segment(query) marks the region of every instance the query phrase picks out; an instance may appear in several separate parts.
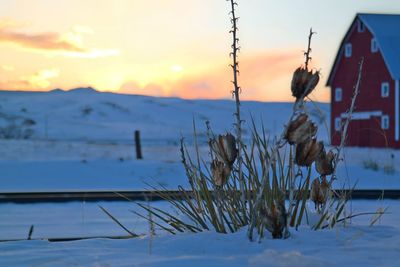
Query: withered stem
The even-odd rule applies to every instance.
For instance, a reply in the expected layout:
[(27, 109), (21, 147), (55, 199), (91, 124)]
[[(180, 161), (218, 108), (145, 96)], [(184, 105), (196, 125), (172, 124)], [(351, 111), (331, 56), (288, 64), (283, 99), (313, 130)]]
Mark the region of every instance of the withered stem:
[(331, 175), (334, 176), (336, 172), (336, 163), (339, 161), (341, 152), (345, 144), (345, 142), (347, 138), (347, 133), (349, 124), (353, 113), (355, 108), (355, 103), (360, 90), (361, 78), (364, 59), (363, 57), (362, 57), (359, 63), (358, 73), (357, 80), (355, 86), (353, 86), (353, 94), (350, 107), (346, 115), (346, 119), (342, 129), (341, 139), (337, 154), (334, 160), (334, 173)]
[[(293, 110), (287, 124), (285, 125), (280, 137), (275, 139), (272, 146), (269, 159), (267, 163), (266, 168), (268, 170), (272, 167), (272, 163), (276, 161), (278, 150), (282, 147), (287, 143), (285, 139), (286, 134), (290, 123), (296, 116), (300, 108), (302, 108), (304, 95), (299, 103), (296, 101), (293, 105)], [(262, 205), (264, 188), (265, 188), (269, 180), (269, 172), (264, 176), (261, 181), (261, 185), (258, 189), (254, 206), (254, 210), (258, 210), (261, 205)], [(247, 233), (249, 239), (253, 241), (253, 233), (256, 223), (257, 218), (256, 216), (257, 212), (253, 212), (250, 221), (249, 227)], [(307, 50), (304, 54), (306, 58), (305, 66), (307, 70), (309, 60), (311, 59), (310, 55), (311, 51), (311, 38), (314, 33), (311, 27), (308, 39), (308, 45)], [(292, 192), (289, 192), (291, 197), (290, 206), (292, 205), (294, 189), (291, 184), (289, 190)], [(289, 216), (291, 216), (292, 209), (293, 208), (289, 207)], [(260, 240), (263, 236), (259, 236)], [(288, 229), (286, 227), (285, 231)], [(293, 164), (291, 167), (293, 168)], [(294, 177), (291, 178), (294, 179)]]
[(312, 28), (310, 28), (310, 32), (308, 38), (308, 43), (307, 50), (308, 51), (304, 52), (305, 60), (305, 69), (308, 70), (308, 64), (311, 59), (310, 54), (312, 49), (311, 48), (311, 43), (312, 35), (316, 33), (312, 31)]
[[(329, 187), (330, 189), (333, 182), (336, 177), (337, 166), (341, 157), (341, 153), (346, 141), (347, 137), (347, 133), (349, 124), (351, 120), (352, 115), (355, 109), (355, 103), (358, 95), (359, 95), (361, 80), (364, 59), (363, 56), (360, 60), (358, 69), (357, 78), (356, 84), (353, 87), (353, 95), (351, 100), (351, 104), (349, 110), (347, 111), (345, 123), (341, 129), (342, 130), (341, 139), (339, 146), (337, 148), (337, 153), (333, 161), (333, 172), (331, 176), (331, 180), (329, 182)], [(327, 206), (328, 207), (327, 203), (331, 200), (331, 196), (332, 195), (328, 194), (328, 198), (324, 205), (322, 209), (322, 213), (323, 215), (326, 211)], [(333, 193), (336, 194), (336, 193), (333, 189)]]
[[(242, 123), (240, 111), (240, 93), (241, 89), (238, 83), (238, 75), (239, 71), (238, 66), (237, 56), (239, 49), (238, 44), (239, 40), (237, 36), (237, 22), (238, 18), (236, 17), (235, 8), (237, 4), (234, 0), (230, 0), (231, 6), (231, 19), (232, 27), (230, 33), (232, 33), (232, 46), (231, 44), (232, 51), (230, 55), (232, 56), (232, 61), (233, 81), (232, 81), (234, 88), (233, 92), (235, 100), (236, 108), (235, 114), (236, 120), (236, 131), (238, 147), (237, 164), (238, 162), (238, 175), (240, 187), (241, 195), (242, 208), (244, 213), (246, 212), (245, 208), (246, 206), (245, 197), (245, 188), (244, 179), (242, 171), (242, 166), (243, 162), (242, 155), (242, 129), (241, 125)], [(248, 218), (245, 215), (244, 218)]]

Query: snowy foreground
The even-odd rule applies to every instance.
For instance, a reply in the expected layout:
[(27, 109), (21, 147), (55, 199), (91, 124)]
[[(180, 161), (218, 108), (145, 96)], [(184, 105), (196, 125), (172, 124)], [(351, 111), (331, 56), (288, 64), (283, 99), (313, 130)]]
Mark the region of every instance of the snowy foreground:
[[(187, 180), (180, 160), (178, 143), (180, 136), (184, 136), (189, 145), (189, 150), (193, 153), (193, 117), (196, 121), (201, 155), (207, 161), (207, 149), (204, 122), (209, 120), (216, 134), (232, 130), (234, 106), (230, 100), (184, 100), (176, 98), (160, 98), (99, 93), (91, 89), (79, 89), (70, 92), (26, 93), (0, 92), (0, 192), (86, 191), (107, 190), (142, 190), (148, 188), (147, 183), (176, 190), (178, 185), (187, 186)], [(299, 231), (291, 230), (291, 237), (286, 240), (274, 240), (267, 238), (260, 243), (247, 241), (245, 229), (235, 234), (227, 235), (212, 233), (168, 235), (158, 229), (153, 240), (147, 237), (149, 226), (147, 222), (133, 214), (130, 210), (139, 210), (136, 205), (127, 201), (92, 203), (81, 202), (34, 204), (0, 203), (0, 240), (23, 240), (19, 241), (0, 242), (0, 266), (246, 266), (400, 266), (400, 200), (352, 201), (345, 213), (375, 212), (379, 208), (388, 207), (387, 213), (374, 226), (370, 228), (371, 215), (353, 218), (352, 222), (334, 229), (315, 232), (303, 225)], [(349, 187), (377, 189), (400, 189), (400, 152), (388, 149), (371, 149), (345, 148), (344, 161), (340, 164), (334, 186), (338, 188)], [(280, 133), (291, 112), (291, 103), (270, 103), (244, 102), (242, 107), (246, 128), (244, 132), (245, 140), (249, 141), (251, 116), (264, 123), (266, 133), (271, 137)], [(127, 234), (96, 205), (102, 205), (132, 231), (145, 235), (141, 238), (125, 240), (114, 240), (102, 238), (67, 242), (49, 242), (44, 239), (58, 238), (120, 236)], [(318, 104), (319, 108), (309, 107), (313, 120), (319, 125), (319, 139), (328, 143), (327, 129), (322, 119), (329, 118), (328, 104)], [(136, 160), (132, 136), (134, 130), (141, 130), (144, 160)], [(152, 203), (169, 211), (169, 206), (163, 202)], [(25, 240), (32, 225), (34, 226), (31, 240)]]
[[(134, 154), (134, 148), (132, 144), (105, 144), (71, 141), (6, 140), (0, 140), (0, 146), (2, 150), (0, 157), (1, 181), (0, 192), (38, 192), (93, 191), (141, 190), (149, 188), (146, 183), (154, 185), (160, 184), (169, 189), (176, 190), (178, 185), (188, 186), (187, 180), (184, 169), (180, 161), (179, 147), (175, 145), (143, 146), (144, 160), (136, 160)], [(337, 188), (352, 188), (355, 184), (357, 189), (400, 189), (400, 151), (380, 149), (344, 148), (345, 161), (340, 163), (337, 174), (338, 180), (333, 184)], [(207, 147), (203, 146), (201, 152), (204, 159), (208, 160)], [(364, 165), (370, 162), (376, 164), (379, 168), (374, 170)], [(393, 172), (385, 173), (384, 166), (393, 166)], [(313, 177), (319, 176), (313, 168)]]
[[(247, 241), (245, 229), (237, 233), (227, 235), (208, 232), (197, 234), (181, 234), (173, 236), (157, 230), (157, 235), (151, 240), (147, 237), (125, 240), (96, 239), (66, 242), (51, 242), (38, 240), (28, 241), (0, 242), (0, 266), (364, 266), (399, 266), (400, 244), (400, 200), (382, 201), (353, 201), (351, 205), (354, 213), (373, 211), (380, 207), (388, 207), (388, 214), (384, 215), (373, 227), (368, 226), (372, 216), (355, 217), (348, 226), (340, 226), (332, 230), (312, 231), (306, 226), (301, 227), (299, 231), (291, 230), (291, 237), (286, 240), (274, 240), (267, 238), (260, 243)], [(10, 216), (2, 217), (0, 234), (3, 238), (13, 232), (17, 233), (16, 228), (25, 224), (24, 235), (27, 233), (29, 222), (36, 223), (38, 232), (33, 234), (33, 238), (48, 236), (62, 236), (64, 232), (70, 235), (75, 231), (79, 234), (85, 233), (91, 235), (124, 234), (122, 230), (115, 224), (93, 204), (69, 203), (61, 207), (56, 204), (46, 204), (24, 205), (9, 204), (0, 206), (1, 215), (13, 210)], [(139, 219), (128, 211), (134, 207), (133, 203), (120, 202), (116, 203), (100, 203), (118, 217), (130, 229), (138, 233), (146, 233), (148, 227), (144, 221)]]
[[(207, 161), (207, 150), (205, 121), (209, 120), (215, 134), (222, 134), (233, 129), (234, 102), (229, 100), (187, 100), (176, 98), (162, 98), (97, 92), (89, 88), (81, 88), (66, 92), (57, 90), (45, 93), (21, 92), (0, 92), (0, 192), (81, 191), (106, 190), (142, 190), (146, 187), (145, 183), (160, 184), (170, 189), (176, 189), (178, 185), (187, 186), (187, 180), (180, 162), (179, 147), (179, 139), (182, 135), (189, 146), (193, 143), (193, 119), (195, 120), (202, 156)], [(387, 189), (391, 188), (400, 189), (400, 152), (388, 149), (365, 149), (345, 148), (345, 162), (338, 167), (338, 180), (334, 185), (339, 188), (350, 188), (357, 184), (357, 188)], [(251, 115), (260, 129), (262, 121), (266, 134), (271, 138), (280, 134), (291, 113), (292, 103), (242, 102), (242, 111), (244, 119), (244, 138), (248, 141), (251, 134)], [(319, 127), (318, 138), (328, 144), (329, 104), (308, 104), (308, 109), (313, 120)], [(136, 160), (133, 139), (133, 130), (141, 130), (144, 160), (140, 161)], [(24, 135), (29, 135), (29, 140), (23, 140)], [(9, 139), (1, 139), (3, 135), (8, 135)], [(392, 172), (384, 173), (388, 167)], [(370, 166), (376, 166), (375, 170)]]

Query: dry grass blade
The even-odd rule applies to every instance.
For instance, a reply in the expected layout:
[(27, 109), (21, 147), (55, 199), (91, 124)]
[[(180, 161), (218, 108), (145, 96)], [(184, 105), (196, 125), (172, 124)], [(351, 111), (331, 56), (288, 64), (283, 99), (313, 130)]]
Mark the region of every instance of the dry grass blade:
[[(140, 207), (151, 213), (159, 218), (163, 220), (167, 223), (172, 226), (176, 226), (176, 227), (179, 232), (179, 229), (182, 230), (182, 228), (186, 228), (188, 230), (192, 232), (199, 232), (202, 230), (201, 229), (192, 225), (186, 223), (179, 219), (175, 216), (171, 215), (171, 213), (166, 212), (158, 208), (152, 207), (151, 209), (147, 206), (144, 205), (140, 203), (137, 203)], [(167, 218), (166, 218), (162, 216), (167, 216)]]
[[(153, 220), (153, 223), (159, 227), (167, 232), (168, 232), (175, 235), (175, 231), (174, 233), (173, 229), (168, 228), (160, 224)], [(140, 217), (146, 220), (149, 220), (149, 218), (133, 210), (131, 210), (129, 211)]]
[(32, 235), (34, 230), (34, 225), (31, 225), (29, 231), (27, 240), (31, 240), (32, 239)]
[[(306, 208), (306, 203), (308, 198), (309, 192), (310, 183), (311, 177), (311, 168), (308, 168), (308, 174), (306, 178), (306, 180), (303, 187), (300, 189), (302, 199), (301, 200), (301, 206), (299, 215), (297, 219), (296, 228), (297, 229), (300, 225), (302, 221), (303, 216)], [(296, 206), (296, 211), (300, 203), (298, 202)]]
[(138, 237), (140, 236), (132, 232), (128, 229), (117, 219), (109, 212), (104, 208), (102, 206), (98, 205), (101, 210), (106, 214), (116, 223), (124, 230), (133, 237)]
[(379, 208), (378, 209), (376, 213), (372, 218), (370, 224), (370, 226), (373, 226), (383, 215), (387, 213), (386, 210), (387, 212), (388, 207), (383, 208), (381, 207)]

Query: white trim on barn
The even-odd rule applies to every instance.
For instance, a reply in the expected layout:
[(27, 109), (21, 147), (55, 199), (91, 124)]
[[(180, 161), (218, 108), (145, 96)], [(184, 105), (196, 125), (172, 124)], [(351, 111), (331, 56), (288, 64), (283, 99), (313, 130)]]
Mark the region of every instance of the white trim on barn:
[(371, 41), (371, 52), (374, 53), (378, 52), (378, 44), (376, 39), (374, 38), (372, 38)]
[(352, 44), (350, 43), (346, 43), (345, 46), (345, 57), (347, 58), (351, 57), (352, 53)]
[(341, 87), (337, 87), (335, 90), (335, 102), (341, 102), (342, 100), (342, 95), (343, 95), (342, 91), (343, 91)]
[[(354, 112), (351, 116), (351, 120), (367, 120), (371, 118), (372, 117), (379, 117), (383, 115), (382, 111), (368, 111), (364, 112)], [(345, 119), (348, 117), (348, 113), (347, 112), (345, 113), (341, 113), (341, 118)]]
[(389, 115), (383, 115), (381, 118), (381, 127), (384, 131), (385, 130), (389, 129), (390, 126), (388, 125), (390, 125), (389, 120)]
[(343, 120), (339, 117), (338, 117), (336, 118), (335, 119), (335, 131), (340, 131), (342, 127), (342, 123), (341, 120)]
[(395, 80), (395, 141), (399, 141), (399, 134), (400, 128), (399, 122), (400, 110), (399, 103), (400, 99), (400, 94), (399, 89), (400, 91), (399, 84), (399, 80)]
[(381, 96), (382, 98), (386, 98), (390, 96), (389, 95), (390, 87), (388, 82), (382, 82), (381, 85)]

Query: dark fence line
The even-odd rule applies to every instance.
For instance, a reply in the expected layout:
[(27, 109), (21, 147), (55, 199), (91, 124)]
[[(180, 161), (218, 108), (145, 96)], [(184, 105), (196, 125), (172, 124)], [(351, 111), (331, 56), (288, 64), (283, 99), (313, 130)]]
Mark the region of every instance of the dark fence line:
[[(127, 201), (127, 199), (134, 201), (156, 201), (163, 200), (158, 191), (89, 191), (83, 192), (34, 192), (12, 193), (0, 193), (0, 203), (26, 203), (55, 202), (88, 201), (86, 202), (107, 201)], [(382, 197), (385, 199), (400, 199), (400, 189), (381, 190), (363, 189), (357, 190), (339, 190), (349, 198), (354, 199), (377, 199)], [(181, 199), (184, 197), (181, 191), (162, 191), (163, 195), (167, 194), (170, 197), (177, 199)]]

